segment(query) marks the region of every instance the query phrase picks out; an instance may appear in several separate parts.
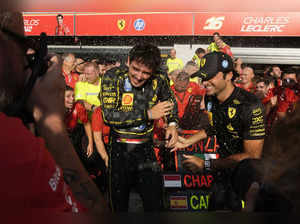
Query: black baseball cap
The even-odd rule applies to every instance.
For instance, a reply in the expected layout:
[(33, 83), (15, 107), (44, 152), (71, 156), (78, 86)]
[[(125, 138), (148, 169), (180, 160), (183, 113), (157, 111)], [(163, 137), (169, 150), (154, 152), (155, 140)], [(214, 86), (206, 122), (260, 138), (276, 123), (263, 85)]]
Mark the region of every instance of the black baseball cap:
[(219, 72), (227, 73), (229, 72), (233, 72), (233, 79), (238, 76), (238, 74), (234, 69), (234, 64), (232, 58), (228, 55), (222, 52), (212, 52), (207, 54), (202, 58), (201, 59), (200, 64), (200, 68), (192, 77), (198, 76), (200, 78), (204, 81), (210, 80), (212, 78)]

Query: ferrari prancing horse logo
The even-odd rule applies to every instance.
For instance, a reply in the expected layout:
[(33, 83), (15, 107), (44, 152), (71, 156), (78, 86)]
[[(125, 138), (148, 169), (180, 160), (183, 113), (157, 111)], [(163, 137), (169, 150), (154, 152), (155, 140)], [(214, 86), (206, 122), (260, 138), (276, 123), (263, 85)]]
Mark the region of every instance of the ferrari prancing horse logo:
[(121, 32), (125, 27), (126, 25), (126, 21), (123, 19), (119, 19), (117, 22), (118, 27)]
[(236, 109), (232, 107), (229, 107), (228, 110), (228, 115), (231, 120), (235, 115), (236, 113)]

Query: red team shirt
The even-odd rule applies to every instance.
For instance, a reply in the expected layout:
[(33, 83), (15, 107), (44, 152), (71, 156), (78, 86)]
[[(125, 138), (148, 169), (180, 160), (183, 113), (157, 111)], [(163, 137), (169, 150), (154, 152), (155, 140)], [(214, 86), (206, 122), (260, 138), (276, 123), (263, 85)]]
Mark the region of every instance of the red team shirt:
[(102, 134), (104, 141), (105, 144), (108, 144), (109, 140), (109, 136), (110, 128), (109, 126), (105, 125), (102, 117), (102, 112), (100, 107), (97, 107), (93, 113), (92, 116), (92, 131), (97, 132), (102, 132)]
[(225, 45), (224, 47), (220, 49), (220, 51), (230, 56), (230, 57), (234, 57), (233, 56), (231, 49), (228, 45)]
[(246, 88), (243, 84), (237, 83), (234, 85), (245, 90), (249, 92), (254, 93), (256, 91), (256, 87), (254, 83), (253, 85), (252, 81), (251, 84), (247, 87)]
[(175, 95), (178, 107), (178, 115), (180, 119), (183, 115), (186, 107), (189, 101), (190, 96), (195, 95), (200, 95), (204, 96), (205, 94), (205, 89), (200, 87), (197, 83), (191, 82), (190, 82), (185, 92), (177, 92), (175, 89), (174, 85), (171, 86), (171, 88)]
[(69, 131), (72, 131), (76, 126), (79, 120), (84, 124), (88, 122), (88, 114), (84, 106), (80, 103), (75, 103), (70, 111), (66, 113), (65, 118), (65, 123)]
[(0, 167), (1, 177), (1, 202), (8, 208), (25, 208), (29, 209), (36, 208), (43, 208), (49, 211), (62, 212), (80, 212), (85, 210), (74, 198), (69, 188), (63, 180), (63, 173), (61, 169), (55, 162), (46, 147), (43, 139), (35, 137), (23, 124), (21, 120), (17, 118), (11, 118), (0, 112), (1, 132), (0, 133), (2, 155), (2, 159)]
[(78, 80), (79, 82), (79, 75), (76, 73), (72, 73), (72, 71), (70, 76), (68, 75), (63, 71), (62, 71), (63, 73), (63, 77), (64, 75), (66, 85), (72, 87), (74, 89), (75, 89), (75, 85)]

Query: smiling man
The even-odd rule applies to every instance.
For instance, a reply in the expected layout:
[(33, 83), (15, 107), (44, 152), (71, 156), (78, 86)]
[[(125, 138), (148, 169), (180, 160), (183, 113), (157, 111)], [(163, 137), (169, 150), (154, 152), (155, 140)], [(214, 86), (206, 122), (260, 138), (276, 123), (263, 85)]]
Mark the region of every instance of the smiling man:
[[(198, 73), (206, 89), (206, 97), (205, 102), (207, 111), (210, 115), (212, 126), (204, 130), (199, 131), (198, 133), (188, 139), (180, 138), (176, 146), (179, 148), (184, 148), (213, 134), (217, 135), (217, 140), (220, 147), (218, 151), (220, 158), (216, 160), (204, 160), (198, 157), (187, 155), (185, 156), (186, 160), (182, 163), (193, 172), (201, 171), (206, 169), (213, 170), (221, 170), (226, 181), (226, 191), (234, 186), (239, 197), (243, 198), (249, 186), (250, 182), (246, 184), (240, 183), (230, 183), (231, 177), (236, 166), (243, 164), (247, 167), (252, 167), (252, 163), (261, 157), (265, 134), (264, 117), (264, 111), (261, 103), (255, 95), (235, 86), (232, 81), (237, 75), (234, 70), (233, 62), (230, 56), (221, 52), (214, 52), (206, 55), (204, 57)], [(226, 205), (233, 209), (239, 209), (231, 205)], [(225, 194), (230, 195), (231, 191)]]
[(130, 189), (134, 184), (140, 193), (142, 198), (145, 211), (158, 211), (161, 207), (161, 178), (153, 148), (153, 128), (154, 120), (164, 117), (168, 125), (166, 131), (167, 147), (173, 147), (177, 140), (177, 105), (173, 94), (170, 88), (166, 77), (157, 73), (161, 62), (160, 52), (158, 47), (148, 44), (134, 46), (129, 53), (129, 67), (128, 71), (122, 71), (117, 68), (109, 70), (101, 79), (101, 90), (99, 96), (101, 103), (103, 119), (111, 128), (110, 159), (109, 165), (110, 181), (109, 186), (112, 208), (116, 211), (128, 211), (128, 201)]

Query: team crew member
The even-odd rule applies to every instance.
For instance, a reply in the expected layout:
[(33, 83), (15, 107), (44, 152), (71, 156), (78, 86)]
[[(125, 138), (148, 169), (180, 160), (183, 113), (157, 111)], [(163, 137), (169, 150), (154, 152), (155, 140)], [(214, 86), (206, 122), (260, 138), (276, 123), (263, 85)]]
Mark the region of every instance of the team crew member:
[[(92, 122), (92, 115), (94, 111), (100, 104), (98, 97), (100, 90), (100, 85), (99, 68), (97, 64), (93, 62), (88, 62), (84, 64), (84, 73), (86, 78), (86, 82), (78, 82), (75, 87), (75, 101), (84, 105), (85, 108), (88, 112), (89, 121)], [(96, 143), (96, 149), (98, 150), (94, 150), (91, 154), (84, 151), (83, 149), (80, 157), (84, 162), (90, 175), (93, 177), (95, 182), (97, 183), (98, 187), (103, 190), (102, 176), (101, 175), (105, 165), (100, 156), (103, 156), (103, 154), (99, 154), (98, 148)], [(78, 129), (79, 135), (83, 135), (84, 131), (81, 124), (81, 129)], [(92, 134), (92, 139), (94, 139), (93, 136)], [(88, 157), (85, 155), (90, 155)]]
[(97, 107), (93, 113), (92, 118), (92, 127), (93, 135), (97, 150), (104, 162), (106, 167), (108, 167), (108, 159), (109, 161), (108, 155), (106, 150), (105, 145), (109, 143), (109, 134), (110, 130), (109, 126), (105, 125), (103, 121), (101, 108), (99, 107)]
[(201, 48), (197, 48), (193, 57), (192, 60), (193, 61), (197, 64), (198, 68), (200, 67), (200, 63), (202, 58), (206, 53), (205, 49)]
[(64, 54), (63, 57), (62, 74), (63, 75), (67, 86), (69, 86), (74, 89), (75, 87), (76, 82), (79, 81), (79, 75), (73, 71), (75, 67), (76, 58), (75, 57), (73, 54)]
[(176, 78), (175, 84), (171, 86), (171, 88), (174, 93), (178, 107), (178, 112), (179, 120), (183, 115), (191, 97), (194, 96), (202, 96), (202, 98), (205, 94), (205, 89), (201, 88), (200, 87), (199, 85), (194, 82), (190, 82), (190, 80), (189, 76), (186, 72), (182, 71), (181, 71)]
[(216, 52), (220, 51), (219, 50), (218, 47), (216, 43), (220, 38), (221, 40), (221, 37), (219, 33), (218, 32), (214, 32), (216, 33), (213, 33), (213, 40), (209, 45), (207, 49), (207, 53)]
[[(70, 136), (75, 149), (79, 155), (86, 151), (87, 158), (88, 157), (90, 157), (93, 151), (93, 139), (92, 135), (91, 122), (89, 121), (87, 112), (84, 106), (80, 103), (74, 103), (74, 91), (71, 87), (67, 86), (66, 85), (65, 96), (65, 106), (66, 110), (65, 117), (65, 123), (67, 127)], [(88, 145), (86, 150), (82, 150), (82, 136), (78, 136), (78, 132), (74, 131), (80, 125), (82, 125), (78, 123), (81, 122), (84, 127), (86, 137), (87, 135), (88, 141)]]
[(236, 84), (236, 86), (241, 88), (249, 92), (254, 93), (255, 91), (255, 87), (256, 87), (253, 81), (253, 80), (255, 76), (253, 68), (249, 67), (245, 67), (242, 71), (242, 74), (240, 76), (241, 82), (240, 84)]
[[(218, 151), (221, 157), (217, 160), (207, 160), (205, 161), (198, 157), (186, 155), (183, 164), (194, 172), (201, 171), (205, 169), (217, 170), (221, 169), (224, 173), (233, 169), (238, 163), (249, 164), (251, 160), (246, 159), (259, 159), (261, 156), (265, 135), (264, 116), (264, 112), (262, 104), (256, 96), (244, 90), (234, 86), (232, 80), (234, 77), (234, 72), (233, 63), (231, 57), (221, 52), (213, 52), (204, 56), (204, 61), (200, 68), (199, 74), (202, 78), (206, 91), (207, 96), (205, 100), (206, 106), (209, 113), (212, 118), (211, 122), (213, 126), (200, 131), (198, 133), (187, 139), (179, 137), (179, 141), (176, 145), (180, 148), (184, 148), (198, 141), (216, 133), (218, 143), (220, 147)], [(242, 189), (236, 189), (240, 197), (243, 197), (249, 186), (240, 184)], [(228, 196), (232, 192), (227, 192)], [(233, 186), (236, 187), (240, 185), (238, 184)], [(227, 205), (230, 207), (233, 205)]]
[(230, 47), (231, 46), (227, 45), (221, 38), (216, 41), (217, 48), (218, 46), (219, 51), (224, 53), (227, 54), (233, 58), (233, 55)]
[(176, 128), (178, 120), (177, 115), (177, 105), (173, 94), (169, 87), (166, 77), (156, 73), (161, 63), (160, 51), (157, 47), (150, 44), (137, 45), (130, 50), (129, 57), (129, 68), (128, 72), (123, 72), (116, 68), (106, 72), (101, 79), (101, 91), (99, 95), (103, 115), (103, 119), (111, 128), (109, 176), (110, 198), (112, 204), (112, 208), (116, 211), (128, 211), (128, 203), (130, 188), (135, 185), (143, 200), (144, 211), (158, 211), (161, 207), (162, 190), (160, 171), (155, 156), (153, 148), (153, 124), (155, 119), (165, 117), (168, 125), (165, 138), (169, 140), (166, 147), (174, 147), (178, 137)]
[(170, 58), (168, 58), (166, 64), (168, 68), (168, 74), (173, 71), (175, 70), (182, 69), (184, 66), (183, 61), (179, 58), (176, 57), (176, 51), (174, 48), (170, 50)]
[(86, 82), (78, 82), (75, 87), (75, 101), (81, 101), (84, 105), (87, 110), (91, 112), (92, 111), (98, 106), (100, 105), (100, 102), (98, 98), (98, 95), (100, 91), (100, 86), (99, 69), (96, 63), (91, 62), (87, 62), (84, 66), (84, 73), (86, 78)]

